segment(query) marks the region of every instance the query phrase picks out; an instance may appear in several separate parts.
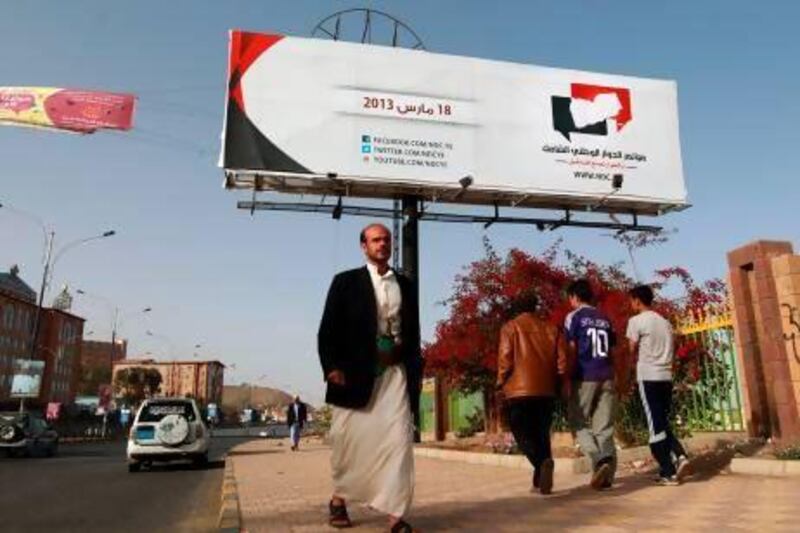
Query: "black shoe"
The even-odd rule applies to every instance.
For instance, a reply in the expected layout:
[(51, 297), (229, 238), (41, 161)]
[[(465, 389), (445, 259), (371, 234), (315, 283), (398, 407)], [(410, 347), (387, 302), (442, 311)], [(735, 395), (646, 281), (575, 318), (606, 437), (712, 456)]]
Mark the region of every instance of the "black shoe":
[(554, 465), (554, 461), (551, 459), (545, 459), (538, 470), (540, 471), (539, 488), (540, 493), (544, 495), (551, 494), (553, 485)]
[(593, 489), (600, 490), (611, 485), (611, 480), (612, 468), (610, 462), (604, 462), (606, 463), (599, 464), (592, 477), (590, 484)]
[(353, 526), (348, 514), (347, 509), (345, 504), (338, 505), (334, 505), (333, 500), (329, 501), (329, 525), (335, 528), (341, 529), (342, 528), (349, 528)]
[(540, 470), (534, 469), (534, 472), (532, 476), (532, 485), (530, 491), (531, 492), (537, 492), (540, 486), (540, 478), (539, 476)]

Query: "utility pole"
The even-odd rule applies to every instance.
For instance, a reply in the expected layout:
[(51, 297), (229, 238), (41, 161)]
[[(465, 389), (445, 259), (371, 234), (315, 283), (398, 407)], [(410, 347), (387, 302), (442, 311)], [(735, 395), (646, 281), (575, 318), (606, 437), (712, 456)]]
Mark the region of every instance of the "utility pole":
[[(47, 232), (46, 255), (42, 278), (34, 320), (31, 329), (31, 335), (29, 343), (29, 360), (34, 361), (38, 347), (38, 340), (44, 297), (46, 290), (48, 276), (50, 271), (54, 241), (55, 232), (51, 230)], [(24, 413), (25, 407), (25, 398), (21, 396), (20, 401), (19, 413)]]

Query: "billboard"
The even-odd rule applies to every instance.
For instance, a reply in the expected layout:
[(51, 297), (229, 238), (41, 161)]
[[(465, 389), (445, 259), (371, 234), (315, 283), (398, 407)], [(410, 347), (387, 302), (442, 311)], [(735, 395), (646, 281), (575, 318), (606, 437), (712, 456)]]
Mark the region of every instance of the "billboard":
[[(226, 170), (227, 187), (251, 187), (257, 176), (261, 187), (281, 191), (373, 197), (387, 197), (410, 192), (433, 200), (540, 207), (591, 207), (602, 197), (604, 207), (652, 214), (688, 205), (681, 164), (676, 82), (543, 67), (353, 43), (233, 31), (230, 42), (228, 97), (220, 163)], [(622, 187), (611, 194), (615, 175), (623, 175)], [(468, 176), (469, 188), (464, 190), (459, 181)]]
[(132, 125), (135, 97), (130, 94), (125, 94), (57, 88), (33, 87), (0, 87), (0, 124), (46, 128), (81, 133), (92, 133), (100, 128), (124, 130), (130, 129)]
[(41, 391), (42, 380), (45, 366), (45, 362), (41, 360), (17, 359), (14, 362), (12, 383), (11, 388), (11, 398), (38, 398)]

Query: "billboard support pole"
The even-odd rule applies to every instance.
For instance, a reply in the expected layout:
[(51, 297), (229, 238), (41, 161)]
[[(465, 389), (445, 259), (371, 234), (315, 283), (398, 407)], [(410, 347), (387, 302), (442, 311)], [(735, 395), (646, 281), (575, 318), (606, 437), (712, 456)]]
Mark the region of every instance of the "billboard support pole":
[[(415, 196), (402, 196), (402, 212), (404, 216), (402, 235), (402, 269), (405, 276), (411, 281), (412, 289), (417, 306), (417, 315), (419, 315), (419, 281), (420, 277), (419, 268), (419, 210), (420, 198)], [(414, 418), (414, 442), (420, 442), (420, 420), (419, 405), (412, 414)]]
[(393, 201), (393, 209), (392, 246), (393, 268), (399, 271), (401, 258), (400, 247), (401, 223), (402, 218), (401, 198), (395, 198)]

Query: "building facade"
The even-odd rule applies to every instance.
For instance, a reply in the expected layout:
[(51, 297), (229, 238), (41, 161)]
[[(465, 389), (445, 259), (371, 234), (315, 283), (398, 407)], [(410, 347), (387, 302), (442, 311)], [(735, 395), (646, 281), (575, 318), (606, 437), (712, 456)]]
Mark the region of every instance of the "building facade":
[(82, 345), (80, 378), (78, 388), (79, 394), (88, 396), (97, 395), (100, 385), (110, 383), (113, 363), (125, 359), (127, 355), (127, 339), (117, 339), (113, 344), (109, 341), (83, 340)]
[(113, 371), (115, 379), (118, 373), (123, 369), (139, 367), (144, 368), (154, 368), (161, 374), (162, 380), (158, 396), (175, 397), (192, 397), (202, 404), (214, 403), (221, 404), (222, 398), (224, 375), (224, 365), (218, 361), (174, 361), (164, 362), (151, 359), (124, 359), (114, 363)]
[[(84, 319), (65, 311), (43, 308), (41, 312), (38, 346), (33, 358), (46, 362), (39, 398), (29, 400), (29, 404), (41, 407), (50, 402), (72, 403), (75, 398), (80, 371), (81, 347)], [(37, 309), (36, 294), (18, 275), (19, 270), (13, 266), (9, 273), (0, 273), (0, 404), (8, 405), (17, 401), (10, 396), (15, 360), (29, 358), (31, 335)]]
[(41, 403), (58, 402), (68, 404), (73, 403), (77, 394), (78, 383), (80, 378), (82, 342), (84, 319), (67, 312), (55, 309), (45, 308), (42, 312), (42, 317), (39, 336), (39, 345), (40, 358), (45, 361), (45, 370), (42, 385)]
[(13, 375), (13, 366), (16, 359), (29, 357), (31, 330), (36, 305), (4, 292), (0, 292), (0, 402), (10, 400), (10, 394)]

